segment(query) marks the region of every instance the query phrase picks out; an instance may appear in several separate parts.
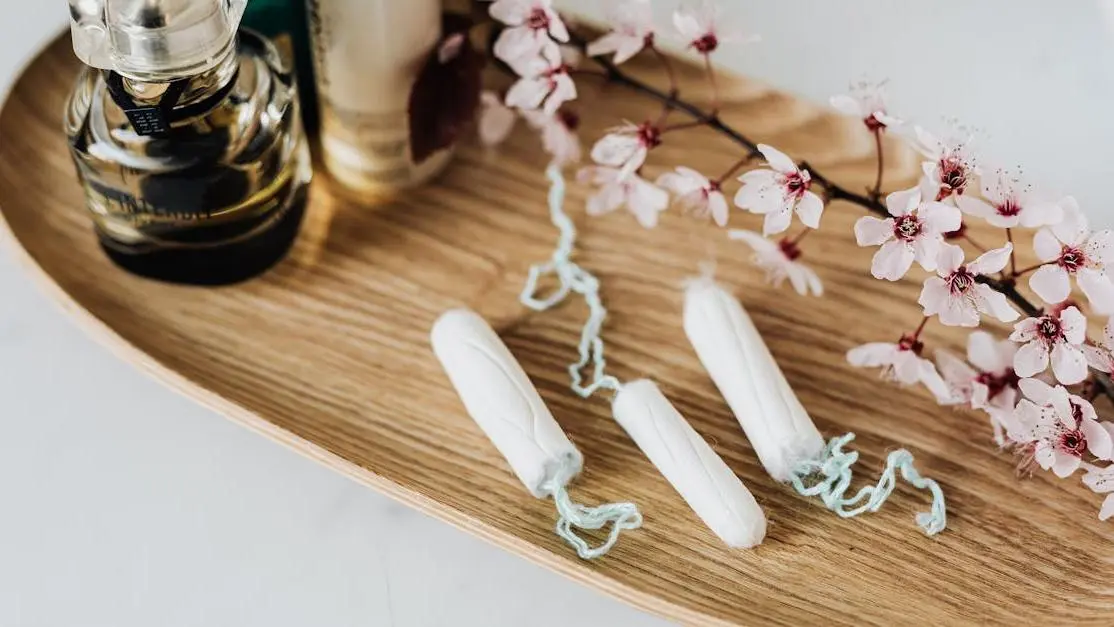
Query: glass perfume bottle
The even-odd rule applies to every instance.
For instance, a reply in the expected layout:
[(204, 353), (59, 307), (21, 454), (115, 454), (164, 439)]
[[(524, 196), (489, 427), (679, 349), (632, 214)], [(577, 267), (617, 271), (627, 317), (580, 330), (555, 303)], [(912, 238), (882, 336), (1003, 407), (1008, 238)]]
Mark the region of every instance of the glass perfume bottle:
[(317, 100), (307, 18), (306, 0), (249, 0), (241, 25), (268, 37), (287, 59), (293, 59), (298, 77), (299, 97), (305, 131), (312, 136), (317, 127)]
[(69, 0), (75, 53), (88, 66), (77, 81), (67, 109), (66, 128), (74, 160), (101, 245), (113, 262), (136, 274), (173, 282), (204, 285), (231, 284), (259, 274), (283, 257), (295, 239), (304, 213), (311, 162), (300, 118), (295, 79), (290, 67), (264, 37), (238, 28), (247, 0)]

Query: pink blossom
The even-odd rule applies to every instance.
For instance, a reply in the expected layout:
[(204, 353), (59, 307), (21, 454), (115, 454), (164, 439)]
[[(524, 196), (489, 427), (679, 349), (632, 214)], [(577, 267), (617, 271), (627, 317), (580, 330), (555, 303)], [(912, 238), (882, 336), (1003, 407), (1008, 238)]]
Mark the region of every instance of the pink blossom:
[(591, 157), (598, 165), (620, 168), (624, 177), (632, 173), (638, 172), (644, 163), (650, 150), (661, 144), (661, 130), (651, 122), (647, 121), (640, 125), (629, 123), (612, 129), (592, 147)]
[(805, 226), (815, 229), (819, 227), (824, 205), (819, 196), (809, 190), (812, 184), (810, 172), (801, 169), (787, 156), (771, 146), (761, 144), (757, 147), (766, 159), (770, 169), (757, 169), (744, 173), (739, 179), (744, 184), (733, 199), (736, 205), (751, 212), (765, 215), (763, 230), (765, 236), (780, 233), (788, 229), (795, 211)]
[(957, 230), (962, 222), (958, 209), (935, 201), (923, 202), (919, 193), (908, 194), (897, 191), (886, 198), (887, 208), (892, 217), (884, 220), (870, 216), (861, 217), (854, 226), (858, 246), (882, 245), (872, 260), (872, 274), (875, 278), (896, 281), (905, 276), (915, 259), (925, 270), (932, 271), (936, 269), (944, 234)]
[(906, 385), (922, 383), (931, 391), (938, 401), (949, 402), (952, 398), (952, 392), (931, 362), (919, 356), (924, 347), (920, 341), (910, 336), (904, 336), (899, 343), (870, 343), (853, 348), (847, 354), (847, 359), (850, 364), (857, 367), (882, 367), (882, 377)]
[(1114, 516), (1114, 465), (1109, 465), (1104, 468), (1094, 467), (1090, 468), (1083, 478), (1083, 483), (1094, 492), (1100, 494), (1107, 494), (1099, 514), (1099, 519), (1104, 521)]
[(1079, 468), (1086, 452), (1101, 460), (1109, 460), (1114, 454), (1114, 440), (1109, 430), (1099, 422), (1093, 406), (1083, 398), (1071, 394), (1062, 386), (1053, 387), (1036, 379), (1022, 379), (1020, 387), (1025, 396), (1018, 404), (1014, 414), (1016, 424), (1015, 431), (1008, 434), (1016, 443), (1033, 445), (1033, 460), (1045, 470), (1051, 469), (1060, 478), (1069, 476)]
[(564, 108), (551, 115), (539, 110), (529, 111), (524, 111), (522, 115), (530, 126), (540, 132), (544, 150), (552, 157), (552, 162), (559, 166), (578, 162), (581, 157), (581, 147), (576, 131), (579, 125), (579, 119), (576, 114)]
[(1114, 318), (1110, 318), (1104, 328), (1103, 333), (1103, 338), (1099, 344), (1095, 346), (1088, 344), (1082, 346), (1085, 355), (1089, 365), (1096, 370), (1106, 373), (1114, 372)]
[(1019, 378), (1013, 369), (1013, 360), (1018, 345), (1008, 340), (997, 341), (988, 332), (974, 331), (968, 336), (967, 353), (967, 362), (944, 350), (937, 350), (935, 356), (936, 362), (940, 372), (952, 391), (955, 403), (965, 403), (976, 409), (996, 408), (1012, 411), (1017, 401)]
[(986, 313), (1004, 322), (1013, 322), (1020, 315), (1009, 303), (1006, 296), (986, 285), (975, 282), (978, 276), (997, 273), (1004, 269), (1013, 251), (1012, 245), (986, 252), (965, 266), (963, 249), (945, 243), (940, 250), (937, 266), (937, 276), (926, 279), (918, 302), (922, 305), (926, 316), (938, 315), (941, 323), (950, 326), (977, 327), (980, 322), (980, 313)]
[(726, 226), (728, 219), (728, 204), (718, 182), (713, 182), (698, 172), (687, 167), (679, 166), (674, 171), (662, 175), (656, 180), (657, 185), (673, 193), (676, 197), (674, 202), (695, 216), (700, 218), (711, 216), (717, 225)]
[(860, 118), (869, 130), (876, 131), (900, 125), (902, 121), (887, 114), (885, 87), (886, 81), (879, 82), (861, 81), (851, 85), (849, 93), (833, 96), (830, 100), (831, 106), (841, 113)]
[(500, 35), (494, 47), (495, 56), (513, 67), (539, 54), (556, 47), (552, 41), (568, 42), (569, 36), (566, 26), (552, 6), (552, 0), (495, 0), (488, 11), (493, 18), (509, 26)]
[(605, 214), (625, 205), (643, 227), (652, 228), (657, 224), (659, 214), (669, 206), (669, 193), (634, 174), (626, 176), (618, 168), (595, 166), (582, 169), (578, 175), (578, 180), (599, 186), (599, 190), (587, 200), (587, 211), (589, 215), (596, 216)]
[(1023, 184), (1019, 177), (1003, 170), (998, 170), (995, 174), (983, 177), (982, 186), (983, 199), (976, 198), (968, 194), (957, 197), (956, 202), (963, 213), (985, 219), (994, 226), (1005, 228), (1013, 228), (1019, 226), (1030, 228), (1056, 224), (1063, 220), (1063, 211), (1058, 203), (1046, 201), (1035, 196), (1027, 185)]
[(717, 4), (712, 0), (701, 0), (697, 2), (692, 0), (673, 12), (673, 26), (684, 42), (699, 53), (705, 55), (712, 54), (721, 44), (756, 40), (756, 37), (743, 37), (732, 29), (726, 27), (722, 22)]
[(516, 71), (521, 77), (508, 91), (505, 102), (506, 106), (529, 110), (541, 108), (548, 114), (555, 114), (562, 104), (577, 97), (577, 89), (568, 72), (569, 67), (562, 58), (560, 49), (555, 46), (543, 50), (541, 55), (513, 66)]
[[(926, 198), (933, 198), (938, 202), (962, 196), (978, 175), (978, 170), (969, 148), (972, 137), (969, 133), (961, 133), (958, 138), (943, 140), (937, 138), (918, 126), (915, 130), (917, 140), (915, 147), (930, 160), (921, 164), (924, 174), (919, 187), (920, 194)], [(913, 193), (913, 189), (904, 193)]]
[(1051, 358), (1052, 369), (1057, 381), (1066, 385), (1077, 384), (1087, 377), (1087, 363), (1080, 345), (1085, 341), (1086, 319), (1076, 307), (1070, 305), (1058, 313), (1052, 312), (1036, 318), (1028, 318), (1016, 323), (1009, 340), (1023, 344), (1014, 357), (1014, 369), (1019, 377), (1028, 378), (1045, 371)]
[(611, 31), (587, 46), (587, 54), (591, 57), (614, 53), (613, 64), (622, 64), (636, 55), (647, 45), (652, 45), (655, 31), (652, 6), (648, 0), (627, 0), (617, 6), (610, 16)]
[(503, 142), (513, 129), (518, 117), (516, 111), (504, 105), (503, 101), (496, 93), (484, 90), (481, 94), (481, 106), (478, 125), (478, 132), (481, 142), (486, 146), (495, 146)]
[(760, 268), (766, 271), (766, 281), (778, 288), (787, 278), (798, 294), (805, 296), (810, 295), (819, 296), (823, 295), (823, 287), (819, 278), (812, 269), (798, 261), (802, 251), (792, 241), (785, 239), (775, 242), (752, 231), (740, 230), (730, 230), (729, 237), (734, 240), (741, 241), (750, 246), (754, 253), (753, 262)]
[(1096, 312), (1104, 314), (1114, 313), (1114, 284), (1106, 270), (1107, 265), (1114, 261), (1114, 232), (1107, 230), (1091, 233), (1086, 217), (1081, 213), (1075, 200), (1069, 197), (1062, 201), (1065, 216), (1063, 222), (1038, 232), (1034, 238), (1034, 250), (1038, 258), (1045, 263), (1030, 277), (1029, 286), (1044, 301), (1051, 304), (1059, 303), (1067, 299), (1071, 291), (1070, 277), (1074, 276), (1079, 287), (1087, 297)]

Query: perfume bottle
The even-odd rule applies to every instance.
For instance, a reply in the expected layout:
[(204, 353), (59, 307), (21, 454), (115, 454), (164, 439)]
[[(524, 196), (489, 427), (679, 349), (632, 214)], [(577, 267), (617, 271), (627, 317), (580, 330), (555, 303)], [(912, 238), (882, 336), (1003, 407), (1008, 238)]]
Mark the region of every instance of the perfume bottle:
[(294, 74), (268, 39), (238, 27), (247, 0), (69, 0), (75, 54), (88, 66), (79, 77), (67, 108), (66, 129), (76, 167), (102, 248), (117, 265), (142, 276), (185, 284), (216, 285), (238, 282), (261, 273), (282, 258), (295, 240), (304, 212), (312, 165), (301, 123)]
[(315, 62), (315, 73), (319, 100), (320, 138), (325, 167), (335, 180), (354, 190), (376, 194), (387, 194), (419, 185), (440, 172), (450, 160), (451, 149), (442, 150), (419, 162), (415, 160), (410, 142), (409, 102), (412, 89), (424, 64), (440, 39), (442, 31), (442, 0), (306, 0)]
[(317, 130), (317, 102), (305, 0), (249, 0), (240, 26), (267, 36), (285, 58), (293, 62), (298, 78), (299, 97), (304, 127), (307, 133), (311, 135)]

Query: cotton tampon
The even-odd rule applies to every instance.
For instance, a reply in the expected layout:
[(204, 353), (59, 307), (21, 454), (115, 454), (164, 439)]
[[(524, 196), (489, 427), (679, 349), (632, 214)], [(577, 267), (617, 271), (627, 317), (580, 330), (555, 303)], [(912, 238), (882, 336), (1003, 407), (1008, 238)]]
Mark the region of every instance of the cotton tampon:
[(684, 309), (684, 329), (700, 360), (736, 417), (766, 470), (775, 479), (782, 482), (791, 480), (798, 463), (820, 457), (825, 448), (825, 441), (792, 390), (751, 320), (738, 301), (709, 278), (692, 280), (686, 290)]
[(852, 480), (852, 466), (858, 461), (858, 452), (842, 450), (855, 436), (851, 433), (825, 441), (796, 397), (751, 320), (738, 300), (717, 285), (710, 277), (692, 280), (686, 290), (684, 313), (685, 331), (705, 368), (735, 415), (768, 473), (776, 480), (790, 484), (802, 495), (820, 498), (828, 509), (845, 518), (877, 511), (893, 492), (898, 473), (916, 488), (929, 491), (933, 497), (931, 511), (916, 514), (917, 523), (927, 535), (934, 535), (946, 528), (946, 504), (942, 490), (936, 482), (920, 475), (914, 466), (912, 454), (904, 449), (890, 451), (878, 485), (864, 487), (849, 497), (847, 492)]
[(469, 310), (458, 309), (447, 312), (434, 325), (431, 337), (434, 351), (471, 416), (508, 462), (516, 475), (530, 493), (539, 499), (549, 495), (545, 485), (563, 471), (573, 476), (579, 473), (583, 464), (582, 456), (557, 423), (524, 371), (501, 340), (483, 318)]
[(613, 415), (639, 447), (708, 527), (727, 544), (734, 548), (749, 548), (762, 543), (766, 529), (765, 515), (747, 488), (707, 443), (687, 422), (652, 381), (640, 380), (623, 385), (614, 400)]
[[(430, 333), (433, 349), (469, 414), (509, 463), (514, 473), (530, 493), (537, 498), (553, 497), (560, 517), (555, 531), (575, 548), (581, 558), (590, 559), (604, 555), (616, 542), (621, 531), (641, 527), (643, 517), (633, 503), (612, 503), (590, 508), (571, 501), (565, 486), (582, 470), (583, 457), (561, 429), (520, 365), (487, 322), (471, 310), (459, 309), (442, 314)], [(572, 528), (600, 529), (610, 523), (612, 528), (605, 544), (593, 548), (573, 532)]]

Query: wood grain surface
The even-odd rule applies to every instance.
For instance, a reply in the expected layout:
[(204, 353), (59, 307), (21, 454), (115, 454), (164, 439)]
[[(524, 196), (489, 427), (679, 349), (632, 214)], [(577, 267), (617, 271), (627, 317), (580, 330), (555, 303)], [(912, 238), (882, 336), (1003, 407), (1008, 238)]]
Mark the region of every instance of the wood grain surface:
[[(605, 331), (611, 368), (619, 378), (652, 377), (751, 489), (769, 517), (769, 536), (757, 550), (729, 551), (701, 524), (610, 417), (607, 401), (577, 399), (567, 388), (565, 365), (572, 360), (585, 307), (577, 302), (545, 314), (528, 313), (516, 301), (529, 264), (549, 257), (555, 238), (544, 207), (544, 159), (531, 132), (521, 128), (498, 153), (463, 145), (454, 164), (436, 183), (393, 201), (354, 200), (334, 190), (323, 175), (314, 183), (308, 222), (290, 258), (259, 280), (224, 289), (183, 288), (135, 278), (115, 269), (96, 247), (61, 131), (61, 110), (78, 66), (63, 36), (29, 67), (0, 116), (0, 204), (16, 250), (29, 269), (84, 327), (125, 359), (227, 416), (392, 497), (633, 605), (687, 624), (1113, 624), (1114, 620), (1114, 526), (1096, 520), (1098, 499), (1075, 481), (1015, 479), (1011, 457), (996, 450), (982, 416), (937, 407), (922, 390), (902, 391), (845, 364), (844, 351), (861, 342), (893, 339), (918, 321), (918, 279), (891, 285), (868, 277), (871, 250), (856, 248), (850, 228), (861, 210), (838, 202), (827, 209), (822, 230), (808, 237), (806, 254), (826, 284), (826, 297), (812, 300), (766, 286), (742, 244), (729, 242), (722, 231), (671, 210), (657, 230), (644, 231), (623, 213), (590, 220), (581, 211), (586, 189), (573, 185), (569, 203), (583, 234), (578, 261), (599, 274), (611, 313)], [(681, 328), (682, 282), (710, 258), (718, 263), (718, 277), (740, 296), (823, 434), (856, 433), (861, 477), (875, 479), (888, 450), (909, 447), (921, 472), (940, 481), (949, 499), (949, 529), (926, 539), (912, 521), (927, 505), (926, 495), (902, 485), (880, 513), (845, 521), (769, 478), (688, 344)], [(429, 349), (428, 330), (441, 311), (466, 304), (492, 321), (588, 461), (572, 495), (586, 504), (628, 498), (642, 506), (647, 523), (602, 560), (584, 563), (553, 534), (553, 503), (531, 499), (465, 412)], [(860, 125), (743, 79), (726, 80), (724, 117), (757, 139), (770, 142), (850, 187), (864, 189), (873, 178), (872, 144)], [(657, 108), (629, 91), (580, 79), (587, 138), (624, 119), (641, 120)], [(708, 131), (670, 134), (652, 161), (719, 172), (735, 158), (734, 146)], [(890, 180), (907, 184), (916, 164), (910, 157), (891, 159)], [(959, 348), (964, 335), (933, 325), (927, 341)], [(708, 104), (697, 70), (681, 72), (689, 97)], [(758, 229), (758, 218), (737, 212), (731, 226)]]

